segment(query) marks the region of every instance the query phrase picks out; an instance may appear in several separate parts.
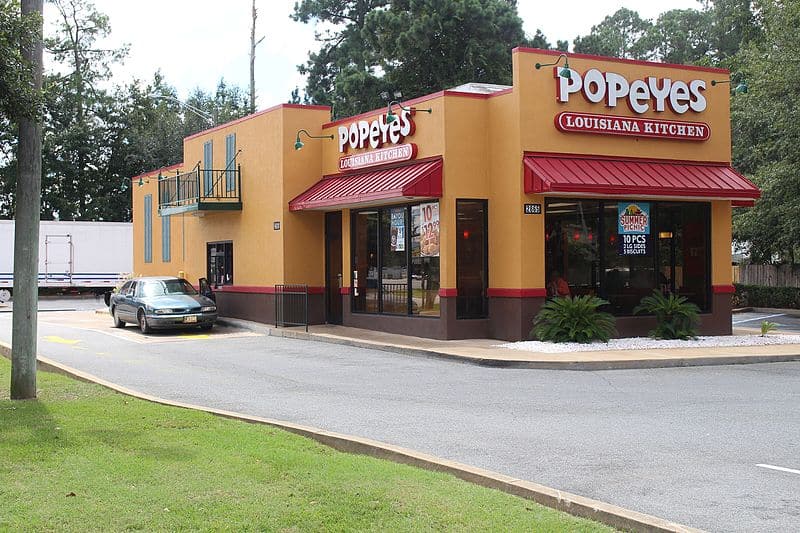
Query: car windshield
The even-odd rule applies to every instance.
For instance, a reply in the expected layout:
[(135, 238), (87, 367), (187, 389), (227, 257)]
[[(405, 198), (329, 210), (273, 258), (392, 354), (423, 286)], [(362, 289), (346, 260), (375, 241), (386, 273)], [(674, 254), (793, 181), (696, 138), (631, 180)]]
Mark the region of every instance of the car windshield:
[(186, 280), (180, 279), (172, 280), (155, 280), (147, 281), (142, 284), (141, 293), (142, 297), (151, 297), (174, 294), (197, 295), (196, 291)]

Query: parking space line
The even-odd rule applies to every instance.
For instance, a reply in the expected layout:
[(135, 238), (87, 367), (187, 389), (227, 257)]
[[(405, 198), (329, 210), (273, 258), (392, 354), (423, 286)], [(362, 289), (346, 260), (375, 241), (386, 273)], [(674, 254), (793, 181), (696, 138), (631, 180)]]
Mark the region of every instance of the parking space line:
[(777, 466), (765, 464), (756, 464), (757, 468), (758, 467), (769, 469), (796, 474), (800, 475), (800, 470), (792, 469), (784, 467)]
[(776, 314), (763, 316), (754, 318), (737, 321), (733, 321), (732, 323), (733, 325), (754, 321), (761, 320), (765, 320), (771, 318), (779, 317), (782, 316), (786, 316), (784, 315), (786, 314), (782, 313), (780, 314)]

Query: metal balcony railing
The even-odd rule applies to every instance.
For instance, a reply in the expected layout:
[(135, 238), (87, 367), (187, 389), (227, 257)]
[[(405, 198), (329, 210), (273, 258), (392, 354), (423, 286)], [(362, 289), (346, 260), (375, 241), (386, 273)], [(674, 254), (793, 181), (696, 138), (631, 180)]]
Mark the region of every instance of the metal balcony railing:
[(160, 176), (158, 182), (159, 211), (163, 215), (189, 211), (232, 210), (241, 210), (242, 206), (241, 197), (241, 165), (224, 169), (202, 169), (199, 162), (192, 170), (172, 176)]

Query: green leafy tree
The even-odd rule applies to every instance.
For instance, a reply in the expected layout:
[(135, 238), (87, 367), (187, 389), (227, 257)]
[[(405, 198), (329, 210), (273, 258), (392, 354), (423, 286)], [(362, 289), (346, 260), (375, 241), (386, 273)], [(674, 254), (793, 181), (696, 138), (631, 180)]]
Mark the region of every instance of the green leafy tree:
[(676, 9), (662, 13), (650, 27), (639, 43), (649, 59), (678, 64), (689, 64), (696, 63), (706, 60), (711, 53), (712, 18), (710, 11), (701, 11), (694, 9)]
[(6, 131), (11, 129), (11, 120), (22, 115), (27, 115), (36, 110), (40, 101), (40, 96), (31, 86), (29, 81), (32, 77), (31, 65), (23, 57), (21, 51), (22, 47), (30, 44), (30, 39), (35, 33), (35, 28), (39, 18), (33, 14), (22, 17), (19, 0), (0, 0), (0, 127), (0, 131)]
[[(402, 98), (409, 98), (472, 81), (480, 82), (507, 83), (511, 82), (510, 51), (514, 46), (530, 44), (525, 37), (516, 9), (516, 2), (509, 0), (365, 0), (359, 1), (305, 0), (295, 5), (294, 19), (303, 22), (316, 21), (330, 28), (316, 37), (322, 44), (320, 51), (310, 53), (308, 62), (300, 67), (300, 71), (308, 76), (304, 99), (309, 102), (332, 105), (334, 116), (341, 117), (386, 105), (386, 95), (402, 94)], [(550, 45), (540, 32), (533, 39), (537, 46)]]
[(577, 37), (573, 43), (575, 52), (631, 59), (645, 59), (648, 55), (644, 39), (652, 27), (651, 21), (642, 19), (637, 12), (625, 8), (621, 8), (613, 14), (607, 17), (600, 23), (592, 27), (591, 31), (588, 35)]
[(298, 67), (299, 71), (307, 76), (305, 101), (332, 106), (334, 115), (339, 116), (351, 115), (385, 104), (379, 94), (389, 89), (379, 76), (377, 69), (378, 61), (372, 49), (368, 47), (362, 35), (368, 14), (374, 10), (384, 8), (390, 4), (389, 0), (302, 0), (294, 6), (293, 19), (304, 23), (316, 22), (327, 28), (316, 36), (321, 45), (320, 50), (310, 53), (307, 63)]
[[(760, 42), (763, 38), (763, 32), (759, 19), (757, 3), (751, 0), (712, 0), (706, 3), (706, 11), (710, 18), (710, 43), (715, 62), (720, 63), (736, 56), (740, 49), (747, 48), (750, 43)], [(759, 5), (771, 3), (767, 0), (766, 2), (758, 2)], [(794, 2), (786, 2), (790, 4)]]
[(388, 9), (374, 11), (368, 14), (363, 37), (373, 46), (381, 60), (380, 65), (391, 88), (402, 91), (404, 97), (417, 96), (468, 82), (481, 82), (510, 84), (512, 77), (510, 55), (511, 49), (527, 41), (514, 3), (501, 0), (468, 0), (456, 1), (426, 0), (399, 0), (391, 3)]
[(753, 41), (734, 58), (738, 66), (736, 74), (747, 80), (749, 91), (747, 95), (738, 95), (731, 100), (732, 113), (734, 166), (752, 179), (762, 189), (762, 197), (753, 209), (738, 210), (734, 218), (734, 236), (736, 240), (750, 244), (751, 260), (755, 262), (783, 261), (795, 263), (800, 246), (800, 154), (797, 149), (800, 144), (800, 34), (796, 31), (800, 24), (800, 3), (766, 0), (760, 3), (760, 15), (763, 22), (762, 37)]

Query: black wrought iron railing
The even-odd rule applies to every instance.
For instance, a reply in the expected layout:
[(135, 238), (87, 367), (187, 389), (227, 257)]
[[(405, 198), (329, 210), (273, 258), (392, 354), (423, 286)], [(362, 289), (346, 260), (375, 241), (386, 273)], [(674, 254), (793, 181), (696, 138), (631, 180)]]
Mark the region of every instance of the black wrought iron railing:
[(158, 184), (159, 210), (186, 207), (196, 207), (200, 209), (241, 209), (241, 165), (233, 165), (224, 169), (203, 169), (199, 162), (192, 170), (171, 176), (160, 176)]
[(308, 286), (299, 284), (277, 284), (275, 287), (275, 326), (305, 326), (306, 333), (308, 330)]

